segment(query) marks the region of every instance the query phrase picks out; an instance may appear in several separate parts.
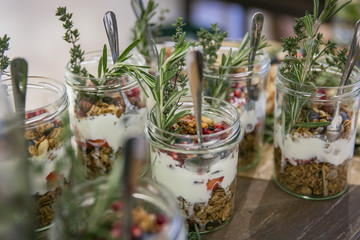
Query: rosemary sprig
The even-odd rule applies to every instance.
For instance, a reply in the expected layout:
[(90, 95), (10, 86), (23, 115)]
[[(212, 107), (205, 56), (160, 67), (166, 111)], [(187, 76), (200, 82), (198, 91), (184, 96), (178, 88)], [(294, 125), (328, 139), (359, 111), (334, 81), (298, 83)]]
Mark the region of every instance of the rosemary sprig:
[(165, 60), (165, 48), (162, 48), (159, 53), (154, 42), (158, 65), (158, 73), (156, 77), (152, 78), (145, 78), (144, 81), (147, 84), (156, 103), (154, 108), (155, 110), (151, 116), (156, 126), (162, 129), (167, 130), (182, 116), (189, 112), (184, 110), (178, 111), (180, 106), (179, 101), (182, 96), (185, 96), (188, 90), (185, 86), (186, 84), (187, 78), (182, 74), (184, 57), (189, 49), (190, 45), (185, 39), (185, 33), (183, 32), (181, 27), (182, 23), (182, 18), (178, 18), (176, 25), (178, 28), (174, 38), (175, 42), (175, 48), (172, 54)]
[(153, 17), (157, 14), (157, 10), (160, 5), (153, 0), (149, 0), (146, 6), (141, 6), (141, 14), (140, 18), (136, 20), (134, 27), (132, 28), (133, 36), (133, 41), (140, 39), (138, 46), (137, 44), (137, 49), (146, 59), (150, 58), (151, 54), (150, 48), (152, 43), (148, 41), (150, 39), (145, 35), (150, 31), (153, 33), (159, 32), (158, 31), (162, 25), (161, 23), (165, 18), (165, 14), (170, 10), (166, 9), (160, 9), (159, 19), (159, 23), (152, 22)]
[[(337, 5), (337, 0), (325, 0), (324, 10), (319, 14), (319, 0), (314, 0), (314, 7), (313, 14), (306, 12), (304, 17), (297, 19), (295, 19), (296, 23), (293, 28), (295, 35), (294, 37), (283, 38), (283, 51), (288, 53), (283, 62), (280, 72), (287, 78), (297, 83), (300, 83), (300, 87), (296, 87), (298, 91), (304, 90), (304, 88), (309, 89), (309, 86), (314, 86), (314, 92), (315, 90), (315, 81), (325, 72), (327, 68), (336, 66), (336, 67), (341, 70), (345, 67), (347, 49), (340, 51), (336, 50), (336, 45), (333, 41), (323, 42), (323, 35), (319, 31), (320, 26), (327, 21), (346, 5), (350, 3), (350, 1), (338, 6)], [(294, 126), (300, 115), (301, 109), (306, 102), (296, 97), (289, 96), (288, 102), (290, 103), (290, 107), (282, 113), (290, 118), (285, 127), (285, 131), (289, 132), (293, 125)], [(320, 60), (321, 58), (325, 59), (327, 65), (323, 65)], [(320, 71), (312, 71), (316, 67), (320, 68)], [(299, 54), (300, 51), (304, 51), (302, 55)]]
[[(218, 51), (220, 48), (225, 37), (227, 37), (227, 32), (222, 32), (217, 28), (217, 24), (212, 24), (210, 30), (201, 29), (197, 34), (201, 46), (202, 46), (204, 53), (204, 62), (208, 67), (207, 74), (215, 76), (219, 78), (215, 81), (208, 79), (208, 84), (211, 96), (216, 98), (225, 99), (227, 91), (229, 84), (226, 80), (227, 76), (232, 73), (234, 67), (241, 66), (245, 66), (249, 64), (249, 56), (251, 49), (249, 42), (250, 42), (250, 38), (248, 33), (245, 34), (242, 41), (239, 46), (234, 52), (231, 47), (226, 55), (222, 53), (221, 60), (219, 66), (214, 66), (218, 58)], [(268, 46), (265, 36), (262, 35), (259, 43), (258, 50), (262, 49)], [(260, 51), (257, 51), (257, 55), (261, 55)]]
[(0, 79), (2, 74), (3, 75), (6, 71), (7, 67), (8, 67), (10, 62), (8, 57), (5, 54), (6, 51), (9, 50), (9, 44), (10, 36), (9, 38), (6, 34), (1, 38), (0, 39)]
[(80, 44), (78, 43), (80, 35), (78, 29), (74, 28), (72, 18), (72, 13), (67, 13), (66, 7), (58, 7), (56, 12), (56, 16), (58, 16), (60, 21), (62, 21), (64, 29), (66, 30), (63, 39), (67, 42), (71, 44), (70, 54), (71, 58), (70, 61), (72, 73), (87, 76), (87, 71), (86, 69), (81, 67), (81, 63), (84, 59), (83, 55), (85, 53), (81, 48)]

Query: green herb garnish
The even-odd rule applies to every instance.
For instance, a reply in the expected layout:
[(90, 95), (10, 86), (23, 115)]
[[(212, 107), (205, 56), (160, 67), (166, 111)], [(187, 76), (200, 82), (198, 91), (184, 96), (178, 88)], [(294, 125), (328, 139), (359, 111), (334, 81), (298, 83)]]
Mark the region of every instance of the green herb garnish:
[[(206, 30), (201, 28), (197, 35), (199, 39), (200, 44), (203, 48), (204, 54), (204, 62), (207, 67), (206, 74), (211, 76), (217, 76), (215, 81), (211, 79), (207, 78), (208, 85), (210, 92), (210, 96), (222, 99), (225, 99), (227, 91), (230, 86), (226, 79), (229, 74), (233, 73), (233, 68), (240, 66), (247, 66), (249, 63), (249, 56), (251, 49), (249, 42), (250, 42), (250, 38), (248, 33), (245, 34), (243, 39), (239, 46), (236, 50), (230, 49), (227, 54), (222, 54), (220, 64), (217, 66), (215, 65), (218, 58), (218, 51), (220, 48), (224, 39), (227, 37), (227, 32), (222, 32), (217, 28), (217, 24), (213, 24), (210, 29), (211, 31)], [(265, 36), (262, 35), (259, 44), (257, 54), (258, 55), (262, 54), (259, 50), (268, 46)]]
[(66, 31), (64, 36), (63, 37), (64, 40), (72, 45), (70, 52), (71, 59), (70, 60), (71, 73), (78, 74), (83, 76), (87, 76), (87, 71), (86, 69), (81, 67), (81, 63), (84, 59), (84, 53), (85, 53), (81, 48), (80, 44), (78, 43), (80, 35), (78, 29), (74, 28), (72, 18), (72, 13), (67, 13), (66, 7), (58, 7), (56, 12), (56, 16), (59, 16), (59, 20), (63, 22), (63, 26)]
[(158, 65), (158, 75), (152, 79), (144, 79), (145, 83), (147, 84), (156, 103), (154, 108), (155, 110), (151, 116), (154, 121), (155, 125), (161, 129), (168, 130), (181, 117), (188, 113), (188, 111), (178, 111), (181, 105), (179, 102), (181, 97), (186, 95), (188, 90), (186, 87), (187, 77), (182, 73), (184, 65), (184, 57), (189, 49), (190, 45), (185, 39), (185, 34), (182, 30), (183, 23), (182, 22), (182, 18), (178, 18), (176, 23), (177, 31), (174, 37), (175, 44), (173, 53), (165, 60), (165, 48), (162, 48), (159, 53), (156, 47), (155, 42), (154, 44), (156, 52)]
[(2, 39), (1, 37), (0, 40), (0, 78), (2, 74), (5, 73), (6, 70), (9, 65), (10, 62), (8, 57), (5, 54), (6, 51), (9, 50), (9, 42), (10, 38), (5, 34)]
[[(296, 23), (293, 28), (295, 35), (294, 37), (283, 38), (283, 51), (288, 53), (284, 60), (280, 71), (283, 76), (299, 84), (294, 85), (297, 91), (302, 91), (312, 86), (315, 92), (315, 83), (321, 74), (325, 73), (327, 68), (332, 67), (336, 67), (341, 71), (345, 65), (347, 48), (340, 51), (336, 50), (336, 45), (333, 41), (323, 42), (323, 35), (319, 31), (320, 25), (327, 21), (333, 16), (342, 8), (351, 1), (347, 2), (337, 7), (337, 0), (325, 0), (324, 10), (319, 15), (319, 0), (314, 0), (314, 7), (313, 14), (306, 12), (303, 18), (295, 19)], [(298, 97), (292, 96), (288, 96), (289, 108), (282, 112), (286, 118), (290, 118), (286, 122), (285, 131), (289, 132), (299, 118), (302, 108), (306, 102)], [(327, 65), (321, 64), (320, 58), (325, 59)], [(321, 70), (313, 71), (316, 67)], [(299, 55), (300, 51), (303, 51), (303, 55)]]
[(139, 2), (141, 10), (141, 14), (137, 20), (136, 19), (135, 25), (132, 29), (133, 35), (133, 40), (140, 39), (140, 41), (137, 46), (137, 50), (148, 60), (151, 56), (151, 42), (149, 42), (150, 39), (145, 35), (150, 33), (148, 32), (154, 33), (158, 32), (162, 25), (161, 22), (165, 19), (164, 14), (170, 10), (166, 9), (160, 9), (159, 23), (152, 22), (153, 17), (157, 14), (157, 8), (160, 5), (153, 0), (149, 0), (145, 8), (142, 4), (142, 1)]

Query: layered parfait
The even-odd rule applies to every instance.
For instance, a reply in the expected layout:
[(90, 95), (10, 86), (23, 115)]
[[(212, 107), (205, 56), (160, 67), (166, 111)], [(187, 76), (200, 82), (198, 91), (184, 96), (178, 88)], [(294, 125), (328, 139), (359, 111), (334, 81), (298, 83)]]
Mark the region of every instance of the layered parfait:
[[(191, 115), (187, 115), (177, 120), (179, 121), (170, 128), (174, 131), (178, 131), (174, 144), (168, 148), (154, 147), (151, 153), (151, 159), (152, 175), (155, 180), (163, 184), (170, 189), (176, 196), (182, 210), (188, 221), (190, 227), (193, 231), (196, 225), (201, 232), (204, 232), (216, 229), (220, 226), (229, 221), (233, 213), (234, 205), (234, 198), (236, 181), (238, 150), (238, 146), (233, 144), (229, 146), (223, 151), (211, 149), (197, 152), (194, 149), (198, 143), (196, 129), (195, 117)], [(204, 136), (205, 145), (210, 144), (216, 146), (221, 141), (230, 137), (234, 130), (229, 130), (229, 123), (224, 121), (214, 122), (214, 120), (208, 117), (202, 117), (202, 132)]]
[[(238, 110), (240, 114), (240, 119), (245, 128), (245, 136), (239, 147), (239, 162), (238, 169), (239, 171), (248, 169), (256, 165), (260, 159), (262, 144), (263, 140), (264, 124), (266, 112), (266, 84), (270, 63), (270, 59), (264, 48), (267, 44), (264, 36), (261, 37), (257, 53), (254, 62), (249, 62), (249, 54), (251, 50), (249, 43), (250, 39), (247, 33), (241, 41), (237, 41), (223, 40), (227, 37), (227, 32), (221, 32), (217, 27), (217, 23), (211, 26), (212, 32), (202, 29), (198, 32), (199, 42), (204, 51), (205, 67), (204, 71), (207, 89), (204, 94), (225, 100), (234, 105)], [(249, 93), (250, 91), (251, 100), (249, 100)]]
[(142, 133), (146, 117), (146, 106), (143, 93), (140, 87), (142, 80), (150, 77), (146, 70), (144, 58), (140, 54), (131, 52), (139, 43), (139, 38), (122, 51), (114, 63), (108, 54), (107, 48), (105, 44), (102, 52), (84, 54), (80, 47), (79, 40), (79, 32), (72, 23), (72, 14), (67, 12), (66, 7), (58, 7), (56, 14), (66, 30), (64, 40), (71, 44), (71, 58), (66, 67), (65, 79), (67, 84), (70, 101), (69, 111), (71, 126), (74, 133), (74, 144), (78, 155), (83, 161), (87, 168), (88, 178), (94, 178), (109, 172), (114, 161), (120, 152), (126, 139)]
[(315, 1), (314, 14), (306, 13), (304, 17), (297, 20), (294, 26), (295, 37), (283, 38), (283, 50), (287, 55), (279, 66), (275, 80), (276, 92), (274, 144), (275, 174), (275, 180), (282, 189), (296, 196), (309, 199), (328, 199), (341, 195), (347, 188), (347, 176), (351, 158), (353, 157), (356, 131), (356, 126), (359, 104), (359, 70), (355, 67), (346, 79), (344, 86), (340, 86), (347, 60), (347, 49), (337, 49), (336, 44), (331, 41), (324, 41), (323, 36), (319, 31), (319, 26), (341, 9), (345, 5), (337, 5), (337, 1), (332, 1), (326, 4), (323, 11), (319, 13), (319, 3)]

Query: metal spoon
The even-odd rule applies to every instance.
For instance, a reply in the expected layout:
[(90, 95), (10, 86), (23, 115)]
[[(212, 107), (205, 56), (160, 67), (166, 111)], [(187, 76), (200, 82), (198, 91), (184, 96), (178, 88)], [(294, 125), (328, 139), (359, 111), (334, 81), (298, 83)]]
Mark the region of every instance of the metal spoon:
[(137, 179), (139, 175), (139, 171), (142, 161), (144, 161), (145, 143), (144, 145), (143, 139), (137, 138), (130, 138), (126, 143), (124, 149), (124, 164), (123, 173), (124, 181), (123, 179), (124, 185), (124, 207), (123, 228), (124, 230), (123, 235), (123, 239), (131, 239), (132, 213), (131, 215), (132, 205), (132, 196), (135, 190), (136, 186)]
[[(342, 76), (337, 94), (338, 96), (343, 94), (344, 90), (343, 86), (345, 86), (358, 59), (360, 55), (360, 20), (358, 20), (355, 26), (353, 38), (351, 44), (347, 61), (345, 67), (344, 72)], [(339, 137), (342, 127), (341, 129), (341, 124), (340, 111), (341, 104), (338, 102), (336, 107), (335, 112), (333, 119), (331, 123), (332, 124), (327, 127), (327, 136), (330, 140), (334, 140)]]
[(11, 75), (14, 98), (15, 107), (15, 111), (20, 115), (20, 119), (23, 120), (25, 119), (25, 104), (26, 98), (27, 78), (28, 66), (26, 60), (22, 58), (17, 58), (13, 60), (12, 60), (10, 65), (11, 67)]
[[(140, 20), (141, 17), (145, 10), (144, 7), (143, 1), (141, 0), (132, 0), (131, 3), (133, 10), (138, 20)], [(149, 24), (146, 24), (145, 29), (144, 36), (149, 46), (151, 54), (151, 57), (155, 59), (156, 55), (154, 47), (151, 41), (151, 39), (153, 39), (151, 30), (148, 25)]]
[(194, 105), (194, 110), (196, 123), (196, 127), (198, 140), (199, 145), (201, 146), (203, 142), (202, 136), (201, 117), (202, 98), (203, 76), (203, 67), (202, 54), (198, 51), (189, 51), (187, 58), (187, 67), (189, 76), (190, 84), (191, 91)]
[(251, 72), (250, 73), (247, 79), (247, 83), (248, 101), (245, 107), (249, 110), (254, 109), (255, 105), (254, 101), (254, 97), (252, 93), (251, 86), (251, 81), (253, 73), (253, 66), (255, 59), (258, 46), (260, 41), (263, 24), (264, 20), (264, 15), (260, 12), (258, 12), (253, 15), (252, 20), (251, 27), (250, 44), (251, 50), (249, 55), (248, 72)]
[[(103, 20), (111, 51), (114, 64), (116, 62), (120, 54), (119, 49), (118, 31), (116, 18), (115, 14), (111, 11), (108, 11), (108, 12), (104, 14)], [(124, 91), (120, 91), (122, 97), (126, 108), (124, 114), (123, 112), (124, 115), (129, 114), (137, 114), (138, 112), (137, 107), (131, 104), (126, 95)]]

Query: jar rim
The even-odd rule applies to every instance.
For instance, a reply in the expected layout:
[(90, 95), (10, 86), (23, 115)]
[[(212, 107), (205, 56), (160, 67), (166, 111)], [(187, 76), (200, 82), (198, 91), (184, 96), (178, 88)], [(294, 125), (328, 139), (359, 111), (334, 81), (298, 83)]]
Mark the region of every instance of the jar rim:
[[(40, 110), (51, 108), (56, 109), (56, 111), (49, 113), (49, 112), (27, 118), (24, 123), (27, 126), (31, 126), (51, 120), (66, 109), (68, 105), (68, 97), (66, 93), (66, 87), (62, 82), (49, 77), (43, 76), (28, 76), (27, 91), (32, 88), (37, 88), (39, 87), (54, 90), (57, 92), (57, 96), (55, 100), (45, 105), (26, 111), (20, 114), (25, 114), (33, 112), (42, 111)], [(11, 78), (8, 78), (1, 81), (7, 86), (6, 92), (12, 91), (12, 85)], [(38, 82), (32, 82), (32, 80), (41, 80)]]
[[(231, 73), (226, 74), (231, 78), (226, 80), (232, 81), (236, 81), (240, 80), (238, 78), (245, 78), (249, 76), (262, 76), (266, 75), (269, 70), (270, 65), (271, 61), (268, 53), (266, 49), (262, 49), (257, 52), (261, 53), (262, 54), (256, 56), (255, 61), (253, 64), (240, 65), (236, 66), (231, 66), (223, 67), (218, 63), (212, 64), (208, 64), (204, 63), (204, 76), (207, 77), (216, 78), (220, 78), (220, 77), (212, 75), (211, 71), (209, 71), (211, 66), (212, 67), (224, 69), (229, 71), (233, 71), (242, 68), (250, 66), (254, 69), (259, 69), (255, 72), (254, 70), (250, 71), (247, 70), (243, 72)], [(228, 52), (231, 48), (233, 51), (235, 47), (231, 46), (221, 46), (218, 52), (224, 51)], [(241, 43), (241, 38), (240, 40), (234, 39), (230, 39), (226, 41), (228, 41), (236, 43)], [(230, 79), (232, 78), (236, 78), (238, 79)]]
[[(281, 89), (285, 89), (289, 93), (295, 95), (302, 95), (306, 97), (320, 97), (324, 96), (320, 93), (306, 91), (307, 88), (315, 87), (318, 89), (322, 89), (325, 91), (330, 91), (332, 90), (337, 92), (336, 95), (323, 100), (319, 98), (319, 101), (325, 101), (343, 99), (348, 97), (352, 97), (357, 94), (359, 94), (360, 86), (360, 70), (355, 66), (349, 77), (355, 80), (351, 83), (341, 87), (339, 86), (322, 86), (314, 84), (315, 85), (306, 84), (302, 84), (298, 82), (292, 80), (283, 75), (280, 70), (285, 64), (283, 62), (278, 65), (277, 70), (275, 81), (275, 86)], [(339, 75), (339, 79), (341, 79), (342, 75), (339, 68), (335, 67), (331, 67), (325, 72)], [(305, 91), (299, 91), (294, 88), (303, 88)], [(290, 84), (296, 87), (292, 88), (288, 87)], [(325, 63), (320, 63), (323, 65), (328, 65)], [(314, 68), (315, 71), (320, 68)], [(337, 94), (342, 93), (343, 94)]]
[[(208, 150), (222, 148), (229, 144), (233, 144), (237, 143), (243, 139), (244, 133), (244, 127), (240, 121), (240, 117), (239, 113), (235, 107), (231, 104), (223, 100), (211, 97), (204, 96), (203, 106), (212, 107), (208, 102), (214, 101), (225, 105), (229, 110), (228, 115), (233, 118), (231, 120), (231, 125), (227, 129), (214, 133), (207, 134), (202, 136), (203, 140), (208, 139), (217, 139), (225, 133), (231, 133), (224, 139), (218, 142), (211, 141), (207, 142), (204, 140), (202, 144), (194, 143), (176, 143), (175, 146), (185, 151), (186, 149), (187, 153), (194, 152), (202, 152), (206, 153)], [(155, 142), (152, 135), (165, 135), (167, 141), (169, 138), (189, 140), (193, 139), (198, 135), (185, 135), (168, 131), (157, 127), (152, 119), (152, 114), (153, 110), (154, 112), (155, 106), (151, 111), (146, 122), (145, 134), (149, 141), (157, 146), (161, 142), (162, 148), (169, 148), (174, 147), (174, 145), (166, 143), (160, 139)], [(193, 105), (191, 96), (186, 96), (181, 98), (180, 102), (183, 103), (179, 110), (184, 107), (184, 102), (189, 103), (189, 105)]]
[[(125, 76), (131, 80), (125, 84), (121, 83), (114, 83), (103, 85), (97, 86), (83, 85), (77, 84), (77, 81), (73, 79), (78, 79), (84, 81), (90, 80), (90, 76), (82, 76), (71, 72), (70, 63), (69, 61), (65, 67), (65, 80), (68, 85), (73, 88), (79, 91), (89, 92), (93, 92), (106, 91), (116, 89), (116, 90), (125, 91), (130, 89), (137, 85), (137, 80), (133, 78), (126, 74)], [(98, 50), (90, 51), (84, 54), (85, 60), (81, 63), (82, 67), (84, 65), (98, 64), (99, 59), (102, 55), (102, 51)], [(144, 58), (138, 51), (133, 51), (130, 60), (139, 61), (139, 66), (147, 66)], [(113, 59), (112, 59), (110, 51), (108, 51), (107, 59), (109, 63), (113, 63)], [(94, 77), (95, 80), (103, 80), (103, 78)]]

